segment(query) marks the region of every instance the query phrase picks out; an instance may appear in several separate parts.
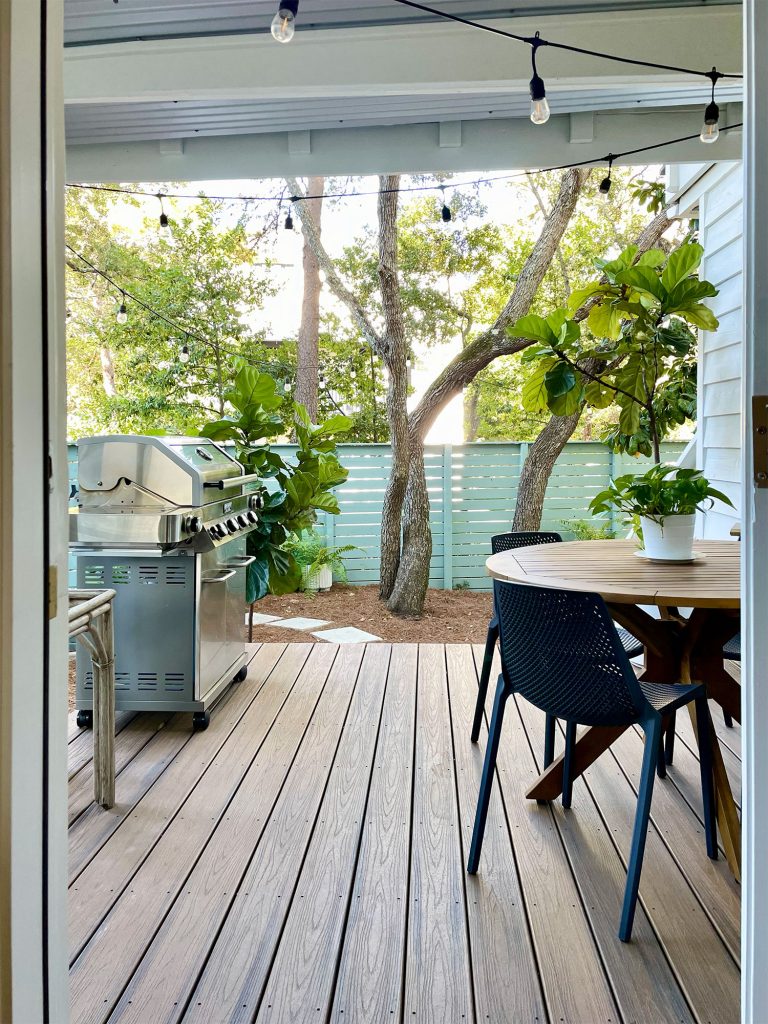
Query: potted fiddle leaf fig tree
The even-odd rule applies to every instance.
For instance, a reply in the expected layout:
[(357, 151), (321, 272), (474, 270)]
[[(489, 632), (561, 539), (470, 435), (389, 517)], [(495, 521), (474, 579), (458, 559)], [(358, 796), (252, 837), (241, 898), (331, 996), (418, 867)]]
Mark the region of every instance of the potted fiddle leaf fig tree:
[(697, 511), (705, 512), (718, 500), (732, 507), (732, 503), (727, 495), (712, 487), (701, 471), (696, 469), (681, 469), (672, 465), (656, 464), (641, 475), (626, 474), (611, 481), (608, 488), (597, 494), (589, 505), (593, 515), (605, 514), (612, 507), (627, 514), (635, 524), (635, 531), (643, 546), (643, 554), (651, 560), (667, 562), (684, 562), (692, 560), (695, 517)]
[[(340, 510), (333, 489), (346, 480), (348, 473), (336, 456), (337, 437), (351, 429), (352, 419), (338, 414), (320, 424), (312, 424), (303, 404), (287, 402), (278, 392), (274, 378), (248, 365), (240, 364), (226, 399), (233, 413), (204, 426), (199, 433), (216, 441), (233, 443), (238, 459), (249, 473), (260, 473), (265, 485), (258, 526), (248, 534), (246, 551), (255, 558), (248, 568), (246, 601), (251, 605), (268, 593), (284, 594), (296, 591), (302, 582), (302, 569), (285, 543), (290, 538), (314, 527), (320, 511), (337, 516)], [(290, 463), (270, 447), (269, 438), (292, 433), (296, 434), (297, 450)]]

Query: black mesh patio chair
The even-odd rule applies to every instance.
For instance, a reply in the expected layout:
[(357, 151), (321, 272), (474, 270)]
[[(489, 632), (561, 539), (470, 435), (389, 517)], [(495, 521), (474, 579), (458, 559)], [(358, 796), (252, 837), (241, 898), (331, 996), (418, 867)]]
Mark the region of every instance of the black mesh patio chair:
[[(471, 742), (477, 742), (481, 727), (493, 657), (498, 637), (498, 622), (494, 605), (492, 617), (489, 623), (471, 734)], [(523, 547), (562, 542), (560, 533), (542, 531), (519, 531), (495, 535), (491, 539), (492, 554)], [(555, 718), (548, 715), (545, 730), (545, 764), (548, 765), (554, 759), (554, 749), (556, 722)], [(625, 629), (617, 627), (618, 633), (628, 657), (636, 657), (643, 653), (643, 645)]]
[(564, 755), (562, 801), (564, 807), (571, 806), (573, 758), (577, 724), (592, 726), (640, 726), (645, 735), (645, 745), (619, 934), (621, 941), (630, 940), (636, 904), (656, 768), (662, 743), (662, 718), (694, 700), (696, 709), (707, 854), (716, 860), (717, 848), (708, 705), (704, 685), (648, 684), (637, 679), (605, 604), (600, 596), (494, 581), (494, 600), (498, 623), (502, 673), (498, 681), (482, 775), (467, 872), (477, 873), (506, 702), (516, 692), (546, 713), (566, 723), (566, 746)]

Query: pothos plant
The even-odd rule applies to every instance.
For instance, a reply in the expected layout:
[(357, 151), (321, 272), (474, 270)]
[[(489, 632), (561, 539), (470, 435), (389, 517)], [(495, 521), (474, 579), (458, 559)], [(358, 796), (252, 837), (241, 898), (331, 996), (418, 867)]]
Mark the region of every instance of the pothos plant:
[[(247, 552), (256, 559), (248, 567), (246, 600), (250, 605), (270, 591), (278, 595), (297, 590), (301, 580), (301, 569), (293, 555), (284, 545), (290, 537), (312, 528), (320, 510), (336, 516), (341, 511), (332, 490), (346, 480), (348, 473), (336, 456), (336, 438), (350, 429), (352, 422), (347, 416), (337, 415), (318, 425), (312, 423), (304, 406), (293, 402), (287, 403), (278, 392), (274, 378), (247, 365), (241, 365), (225, 398), (235, 413), (203, 426), (200, 434), (215, 441), (234, 443), (237, 457), (248, 473), (258, 473), (265, 479), (264, 506), (260, 512), (258, 526), (247, 535)], [(294, 431), (297, 439), (295, 462), (289, 462), (269, 447), (269, 438)]]
[(669, 254), (658, 248), (639, 254), (636, 246), (629, 246), (616, 259), (594, 261), (602, 277), (571, 293), (567, 306), (555, 310), (546, 317), (530, 314), (509, 327), (510, 334), (536, 342), (524, 352), (523, 359), (535, 365), (522, 390), (523, 404), (528, 411), (570, 415), (584, 407), (605, 408), (616, 403), (620, 411), (618, 428), (608, 439), (616, 450), (652, 455), (658, 464), (660, 440), (669, 428), (695, 412), (694, 361), (696, 340), (693, 328), (716, 331), (719, 321), (702, 300), (717, 295), (717, 288), (697, 275), (704, 249), (696, 242), (687, 242)]

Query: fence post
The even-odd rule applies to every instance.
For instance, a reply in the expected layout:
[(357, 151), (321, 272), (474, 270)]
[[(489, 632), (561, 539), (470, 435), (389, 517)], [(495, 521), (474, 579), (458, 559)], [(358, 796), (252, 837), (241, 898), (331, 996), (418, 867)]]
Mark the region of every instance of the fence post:
[[(609, 459), (608, 470), (609, 482), (614, 479), (615, 469), (615, 456), (613, 448), (609, 448)], [(609, 511), (609, 523), (612, 534), (615, 529), (615, 510), (613, 505), (611, 505)]]
[(452, 522), (452, 444), (444, 444), (443, 451), (442, 469), (443, 477), (443, 537), (444, 589), (453, 589), (453, 570), (452, 559), (453, 555)]

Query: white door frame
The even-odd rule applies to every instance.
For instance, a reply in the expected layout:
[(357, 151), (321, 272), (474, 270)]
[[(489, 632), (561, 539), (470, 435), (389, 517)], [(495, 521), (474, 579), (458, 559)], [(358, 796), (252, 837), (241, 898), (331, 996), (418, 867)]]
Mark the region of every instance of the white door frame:
[(743, 382), (742, 593), (743, 682), (742, 686), (743, 779), (742, 960), (742, 1022), (753, 1024), (768, 1020), (768, 854), (768, 745), (765, 734), (768, 718), (768, 490), (753, 485), (753, 446), (752, 395), (768, 395), (768, 152), (768, 64), (764, 58), (768, 43), (768, 1), (744, 0), (745, 75), (745, 134), (744, 143), (745, 197), (744, 234), (745, 316)]
[(67, 1021), (66, 837), (66, 620), (67, 614), (65, 393), (63, 277), (63, 207), (62, 0), (0, 0), (0, 1019), (5, 1024)]

